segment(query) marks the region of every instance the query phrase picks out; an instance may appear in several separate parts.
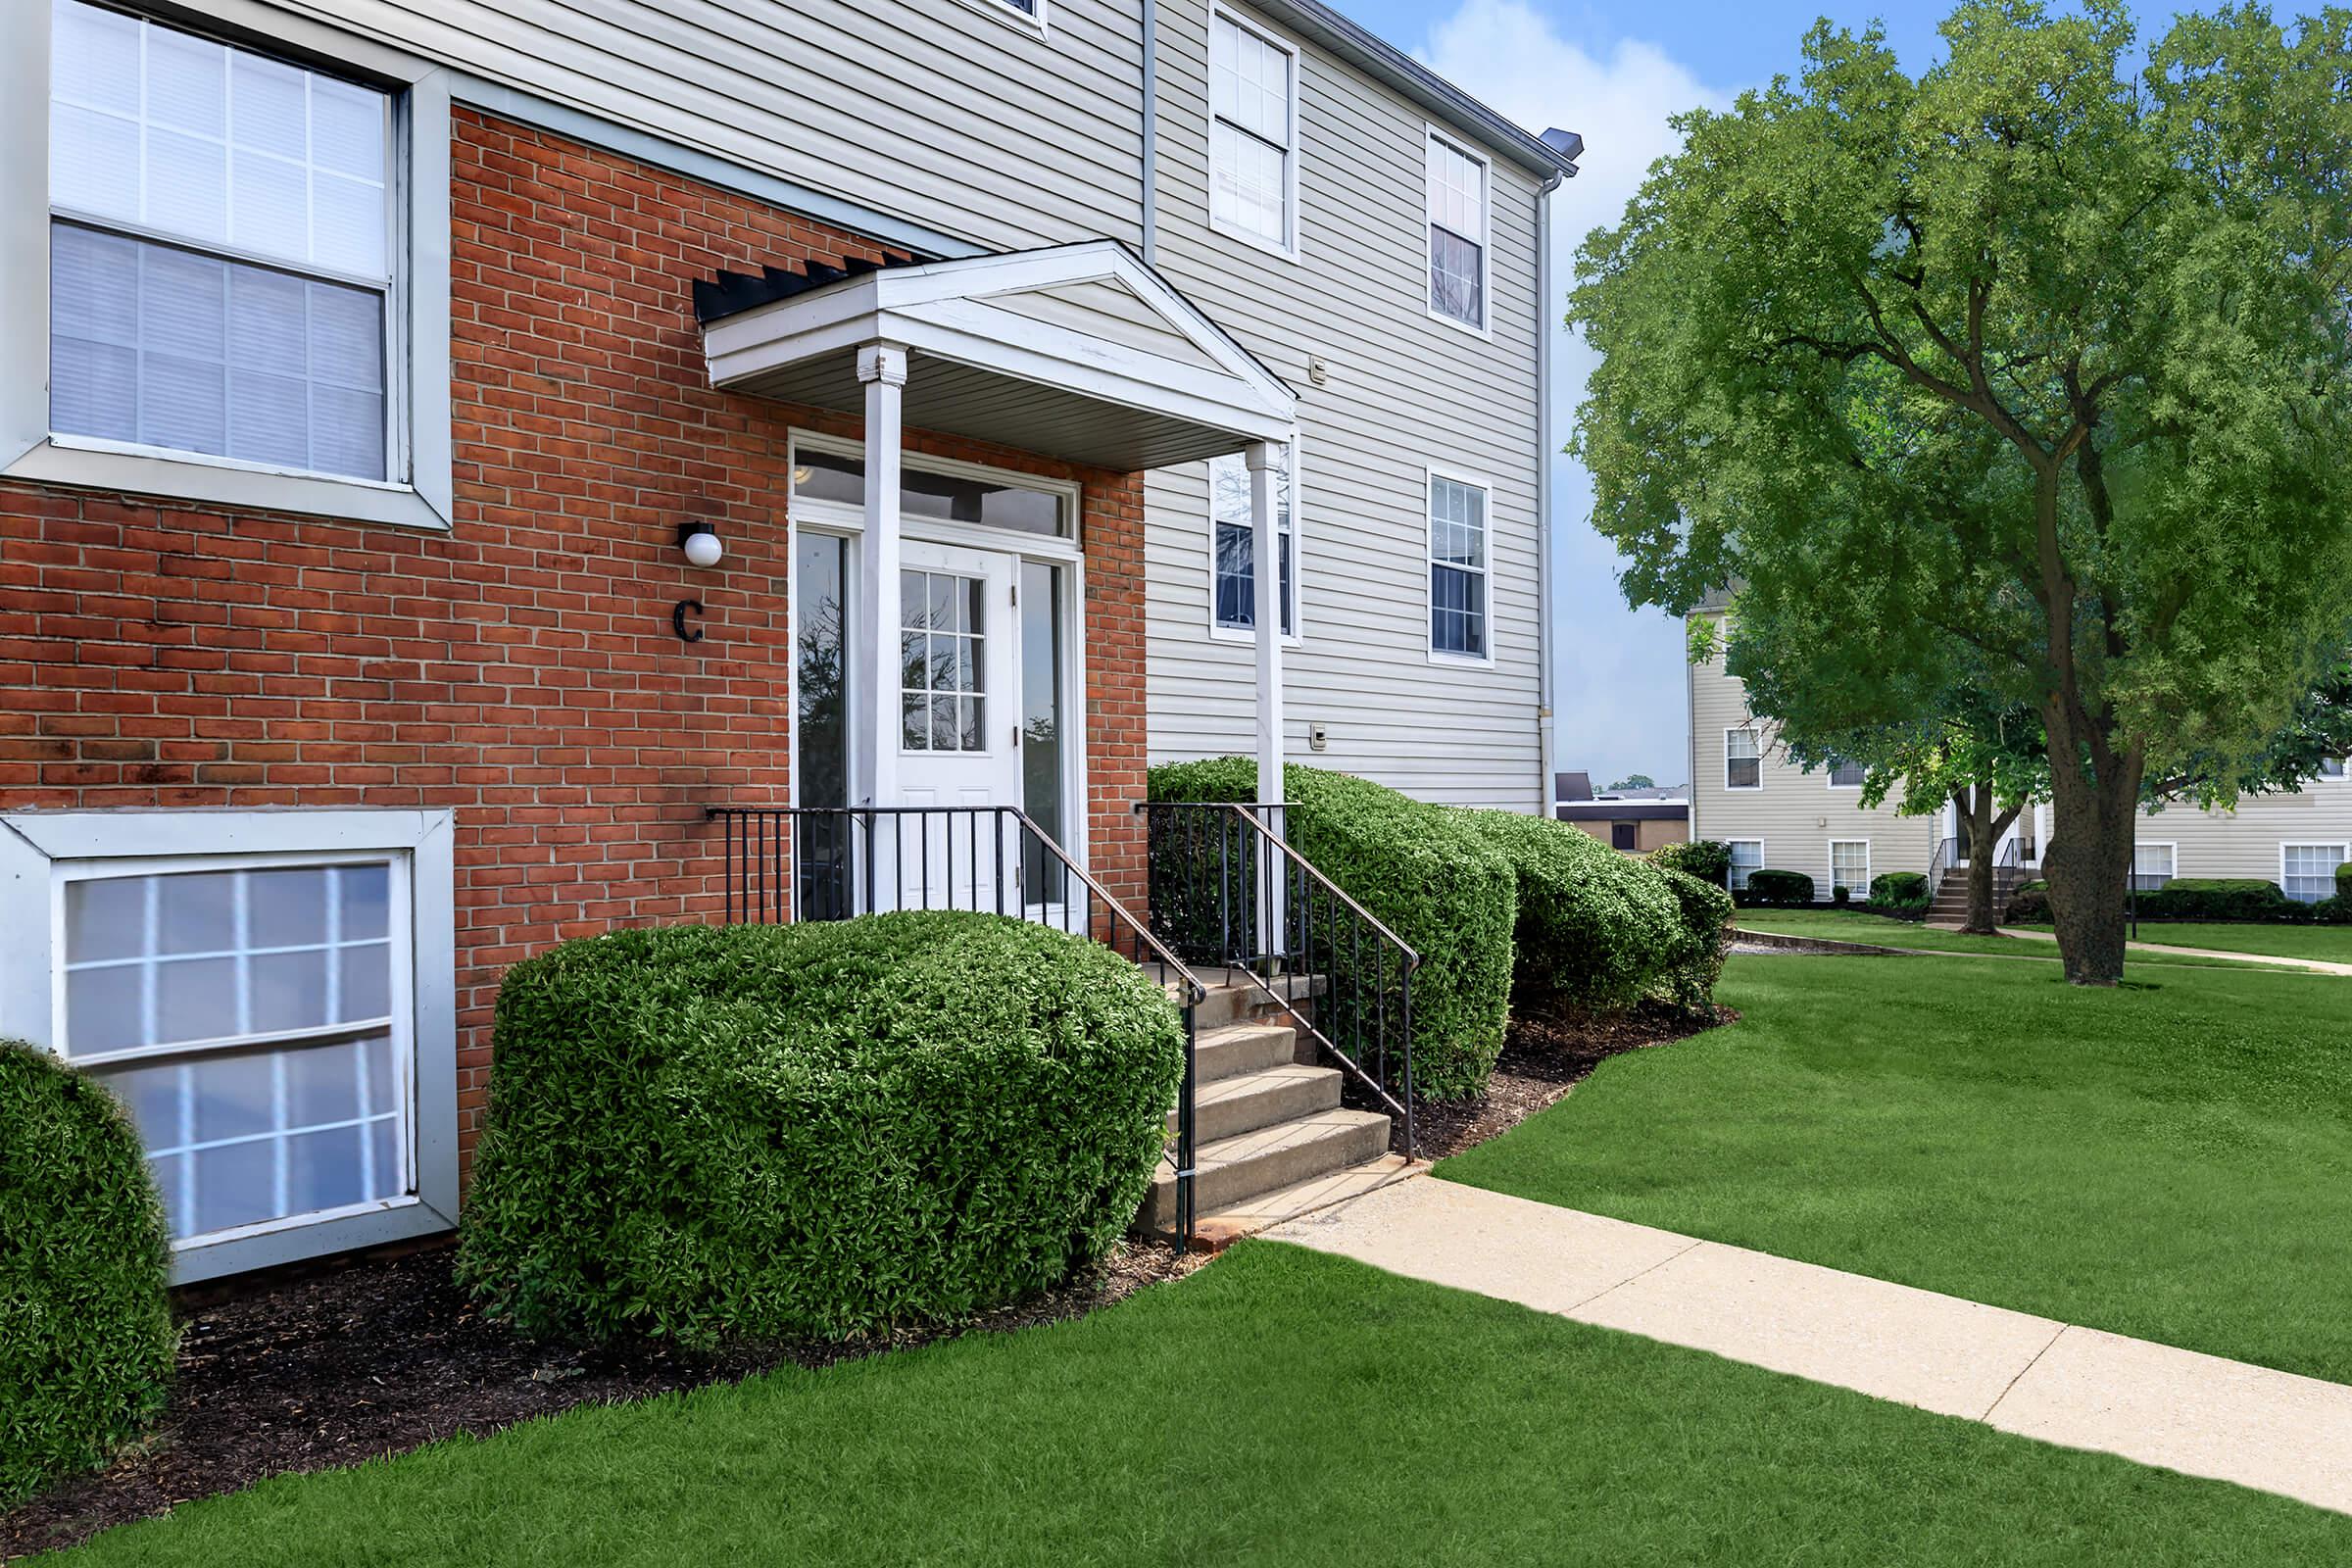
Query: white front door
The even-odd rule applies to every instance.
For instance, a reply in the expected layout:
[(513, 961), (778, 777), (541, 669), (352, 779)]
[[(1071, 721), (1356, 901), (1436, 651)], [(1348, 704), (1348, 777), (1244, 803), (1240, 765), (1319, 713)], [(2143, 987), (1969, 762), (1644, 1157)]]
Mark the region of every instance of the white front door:
[(876, 825), (896, 865), (901, 907), (963, 908), (1018, 914), (1019, 835), (1010, 812), (1022, 804), (1014, 589), (1018, 560), (1010, 554), (906, 541), (898, 595), (901, 796), (906, 808), (956, 808), (952, 812), (885, 818)]

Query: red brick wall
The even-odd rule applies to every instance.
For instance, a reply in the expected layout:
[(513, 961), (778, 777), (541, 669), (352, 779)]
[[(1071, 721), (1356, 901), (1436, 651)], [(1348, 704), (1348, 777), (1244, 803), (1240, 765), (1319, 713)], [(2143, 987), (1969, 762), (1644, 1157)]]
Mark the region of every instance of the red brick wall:
[[(717, 270), (882, 253), (858, 238), (624, 159), (461, 109), (454, 130), (452, 321), (457, 520), (446, 536), (324, 519), (234, 514), (122, 495), (0, 485), (0, 808), (390, 806), (455, 808), (461, 1143), (469, 1152), (486, 1084), (491, 1011), (503, 968), (556, 941), (619, 926), (710, 916), (721, 901), (710, 804), (780, 804), (788, 798), (787, 437), (794, 424), (857, 436), (858, 420), (713, 392), (706, 384), (689, 281)], [(1077, 480), (1084, 488), (1094, 861), (1118, 895), (1141, 901), (1140, 832), (1130, 813), (1144, 770), (1142, 481), (916, 433), (910, 448)], [(687, 568), (674, 534), (685, 519), (713, 520), (728, 548), (717, 571)], [(692, 596), (707, 605), (706, 640), (688, 647), (670, 631), (670, 606)]]

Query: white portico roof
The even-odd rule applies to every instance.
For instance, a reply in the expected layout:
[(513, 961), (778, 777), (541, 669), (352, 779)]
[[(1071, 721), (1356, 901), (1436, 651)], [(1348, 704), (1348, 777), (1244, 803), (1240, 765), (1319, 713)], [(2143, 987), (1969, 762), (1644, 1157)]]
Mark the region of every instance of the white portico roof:
[(770, 272), (768, 281), (737, 277), (698, 291), (707, 363), (713, 387), (848, 412), (864, 407), (856, 359), (859, 346), (878, 341), (902, 345), (909, 358), (902, 415), (906, 427), (963, 436), (1122, 472), (1149, 469), (1289, 440), (1297, 416), (1294, 393), (1125, 246), (1105, 240), (1015, 253), (877, 268), (814, 284), (800, 274)]

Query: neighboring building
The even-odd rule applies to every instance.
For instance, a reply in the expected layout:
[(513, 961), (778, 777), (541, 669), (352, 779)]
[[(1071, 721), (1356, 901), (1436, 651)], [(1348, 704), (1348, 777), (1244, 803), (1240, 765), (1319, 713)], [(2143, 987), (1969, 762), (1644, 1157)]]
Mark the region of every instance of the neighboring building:
[(1648, 787), (1594, 790), (1588, 773), (1570, 771), (1557, 774), (1555, 811), (1558, 818), (1627, 854), (1646, 854), (1666, 844), (1689, 841), (1690, 801), (1689, 788)]
[[(560, 940), (632, 924), (721, 917), (737, 859), (712, 807), (1018, 806), (1118, 898), (1141, 902), (1147, 760), (1240, 750), (1274, 767), (1317, 729), (1331, 762), (1444, 800), (1543, 808), (1541, 209), (1582, 143), (1524, 133), (1313, 0), (741, 0), (719, 12), (626, 0), (398, 0), (349, 7), (249, 0), (22, 0), (0, 24), (0, 1035), (24, 1035), (103, 1074), (135, 1107), (190, 1279), (447, 1229), (485, 1101), (492, 1007), (506, 966)], [(1044, 911), (1036, 884), (974, 850), (961, 896)], [(886, 903), (914, 894), (913, 863), (874, 850)], [(778, 872), (838, 893), (853, 860)]]
[[(1817, 897), (1826, 902), (1841, 884), (1862, 898), (1872, 877), (1891, 871), (1929, 872), (1951, 861), (1959, 829), (1951, 808), (1930, 816), (1898, 817), (1891, 803), (1870, 809), (1862, 806), (1860, 768), (1805, 770), (1796, 765), (1774, 736), (1772, 725), (1749, 712), (1742, 683), (1725, 671), (1719, 637), (1716, 656), (1690, 668), (1692, 750), (1691, 832), (1695, 838), (1723, 841), (1732, 846), (1735, 887), (1760, 866), (1803, 872), (1814, 879)], [(2143, 890), (2176, 878), (2264, 878), (2307, 903), (2332, 894), (2334, 868), (2352, 858), (2352, 784), (2340, 760), (2299, 793), (2244, 799), (2233, 812), (2176, 806), (2141, 812), (2135, 880)], [(2050, 808), (2042, 803), (2024, 815), (2001, 841), (2002, 858), (2032, 875), (2050, 831)]]

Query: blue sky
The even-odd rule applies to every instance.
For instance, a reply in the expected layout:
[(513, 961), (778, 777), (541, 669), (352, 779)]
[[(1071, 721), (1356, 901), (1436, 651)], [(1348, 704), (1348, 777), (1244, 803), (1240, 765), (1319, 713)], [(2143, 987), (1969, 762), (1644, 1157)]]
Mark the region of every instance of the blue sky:
[[(1941, 49), (1935, 25), (1950, 9), (1945, 3), (1843, 7), (1831, 0), (1603, 0), (1581, 4), (1566, 0), (1332, 0), (1340, 9), (1531, 129), (1556, 125), (1584, 133), (1588, 147), (1580, 174), (1554, 199), (1556, 277), (1566, 280), (1575, 244), (1592, 226), (1615, 220), (1650, 163), (1673, 148), (1667, 116), (1697, 104), (1725, 107), (1738, 91), (1798, 69), (1800, 38), (1818, 15), (1858, 29), (1877, 17), (1908, 69), (1925, 69)], [(1615, 551), (1590, 530), (1590, 487), (1575, 465), (1560, 457), (1555, 466), (1557, 506), (1554, 568), (1557, 755), (1561, 768), (1591, 770), (1601, 784), (1636, 771), (1674, 785), (1689, 782), (1687, 700), (1680, 626), (1654, 612), (1630, 612), (1617, 589)], [(1587, 361), (1584, 350), (1562, 331), (1560, 429), (1564, 439)], [(2142, 9), (2143, 27), (2170, 16), (2167, 9)], [(1556, 322), (1564, 301), (1554, 298), (1545, 311)]]

